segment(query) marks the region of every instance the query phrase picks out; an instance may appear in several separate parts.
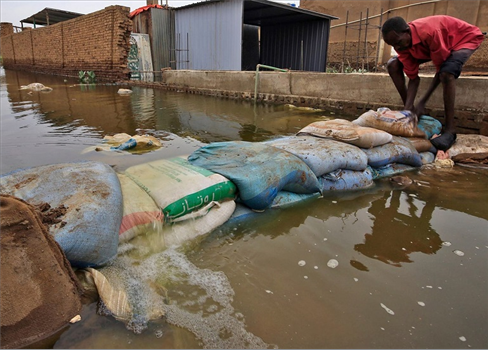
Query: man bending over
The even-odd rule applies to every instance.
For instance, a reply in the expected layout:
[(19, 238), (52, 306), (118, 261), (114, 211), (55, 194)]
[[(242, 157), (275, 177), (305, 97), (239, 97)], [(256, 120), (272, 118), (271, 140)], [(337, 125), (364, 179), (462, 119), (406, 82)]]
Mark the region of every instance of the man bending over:
[[(447, 151), (456, 139), (454, 120), (455, 92), (455, 81), (460, 75), (464, 64), (472, 54), (482, 43), (484, 36), (478, 27), (453, 17), (441, 15), (437, 15), (418, 19), (408, 23), (401, 17), (394, 17), (387, 20), (382, 27), (382, 33), (384, 41), (393, 47), (399, 56), (391, 58), (387, 64), (388, 72), (403, 101), (405, 109), (413, 112), (418, 116), (425, 113), (425, 106), (432, 93), (441, 82), (443, 86), (443, 92), (445, 123), (442, 135), (431, 140), (432, 144), (439, 150)], [(437, 70), (430, 86), (423, 97), (414, 105), (415, 99), (420, 81), (418, 74), (420, 64), (432, 61)], [(408, 86), (406, 86), (404, 72), (409, 79)]]

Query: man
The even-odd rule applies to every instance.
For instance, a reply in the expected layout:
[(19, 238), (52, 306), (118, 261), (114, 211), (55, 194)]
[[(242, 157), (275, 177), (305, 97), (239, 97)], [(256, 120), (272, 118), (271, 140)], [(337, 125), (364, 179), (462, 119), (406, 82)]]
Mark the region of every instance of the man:
[[(418, 116), (425, 113), (424, 108), (433, 91), (442, 83), (445, 115), (445, 126), (441, 136), (431, 139), (432, 144), (439, 150), (447, 151), (456, 139), (454, 120), (455, 92), (455, 81), (460, 75), (463, 65), (472, 54), (482, 43), (484, 36), (479, 28), (456, 18), (442, 15), (437, 15), (418, 19), (408, 23), (401, 17), (394, 17), (387, 20), (382, 27), (382, 33), (384, 41), (395, 49), (399, 56), (389, 60), (387, 66), (389, 74), (404, 103), (404, 108), (413, 112)], [(418, 74), (420, 63), (432, 61), (437, 70), (430, 86), (424, 96), (414, 105), (415, 99), (420, 81)], [(408, 86), (406, 86), (404, 72), (409, 79)]]

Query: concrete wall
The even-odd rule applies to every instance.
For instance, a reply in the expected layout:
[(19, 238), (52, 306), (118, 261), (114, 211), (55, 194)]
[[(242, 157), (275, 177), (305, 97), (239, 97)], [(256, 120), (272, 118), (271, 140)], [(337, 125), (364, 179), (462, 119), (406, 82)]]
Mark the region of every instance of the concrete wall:
[[(387, 74), (340, 74), (297, 72), (259, 72), (258, 100), (267, 102), (288, 103), (319, 108), (336, 109), (354, 116), (358, 116), (366, 110), (385, 106), (395, 109), (403, 109), (403, 104), (390, 79)], [(176, 70), (170, 70), (163, 73), (162, 83), (153, 83), (151, 87), (177, 90), (194, 93), (240, 99), (253, 99), (255, 86), (255, 72)], [(488, 78), (482, 77), (461, 77), (457, 80), (456, 111), (456, 122), (459, 133), (480, 133), (488, 136)], [(443, 108), (442, 87), (439, 87), (432, 96), (427, 106), (431, 115), (443, 122)], [(425, 92), (431, 81), (432, 76), (422, 76), (419, 94)]]
[(1, 53), (4, 67), (8, 69), (22, 70), (70, 76), (78, 76), (78, 70), (94, 71), (98, 80), (116, 80), (126, 78), (128, 73), (127, 60), (132, 22), (128, 19), (130, 8), (119, 6), (110, 6), (102, 10), (64, 22), (49, 26), (33, 29), (25, 30), (19, 33), (2, 35)]
[[(347, 64), (355, 68), (359, 57), (359, 67), (363, 67), (364, 62), (368, 63), (373, 68), (378, 50), (379, 27), (388, 17), (401, 16), (408, 21), (432, 15), (447, 15), (455, 17), (477, 26), (484, 32), (488, 31), (488, 0), (450, 0), (434, 1), (416, 0), (370, 0), (366, 1), (348, 0), (337, 1), (333, 0), (300, 0), (300, 8), (307, 9), (340, 17), (332, 22), (329, 45), (328, 60), (329, 65), (337, 67), (341, 65), (344, 56)], [(488, 72), (488, 39), (482, 45), (466, 64), (466, 70)], [(383, 64), (389, 59), (391, 47), (385, 44), (384, 47), (380, 45), (378, 63)], [(373, 17), (390, 9), (396, 9), (384, 14), (380, 22), (380, 17)], [(347, 19), (350, 24), (347, 29), (347, 36), (345, 25), (348, 10), (350, 12)], [(365, 20), (367, 13), (369, 17), (369, 25), (365, 27)], [(360, 19), (363, 19), (360, 32), (359, 22), (351, 23)]]

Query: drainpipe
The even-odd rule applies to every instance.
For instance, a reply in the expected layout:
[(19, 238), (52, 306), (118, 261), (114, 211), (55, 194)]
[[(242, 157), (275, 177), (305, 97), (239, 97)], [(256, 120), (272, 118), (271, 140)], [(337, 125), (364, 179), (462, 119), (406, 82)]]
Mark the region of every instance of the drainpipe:
[(287, 69), (283, 69), (270, 66), (261, 64), (257, 64), (256, 69), (255, 83), (254, 100), (255, 104), (257, 100), (257, 94), (259, 78), (259, 69), (260, 67), (270, 69), (276, 71), (282, 72), (286, 72), (290, 71)]

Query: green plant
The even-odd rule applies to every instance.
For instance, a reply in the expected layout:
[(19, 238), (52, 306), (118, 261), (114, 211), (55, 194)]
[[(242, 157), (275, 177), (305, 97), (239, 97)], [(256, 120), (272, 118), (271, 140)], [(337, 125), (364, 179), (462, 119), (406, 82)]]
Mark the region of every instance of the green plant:
[(92, 71), (79, 71), (79, 78), (82, 84), (83, 83), (87, 84), (91, 84), (95, 83), (96, 79), (95, 73)]

